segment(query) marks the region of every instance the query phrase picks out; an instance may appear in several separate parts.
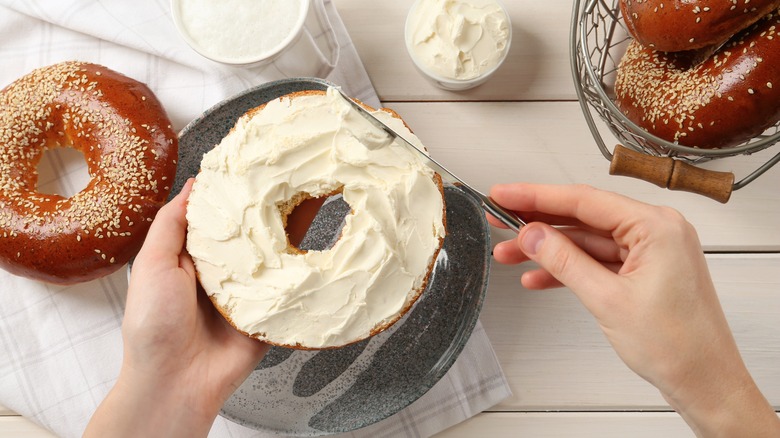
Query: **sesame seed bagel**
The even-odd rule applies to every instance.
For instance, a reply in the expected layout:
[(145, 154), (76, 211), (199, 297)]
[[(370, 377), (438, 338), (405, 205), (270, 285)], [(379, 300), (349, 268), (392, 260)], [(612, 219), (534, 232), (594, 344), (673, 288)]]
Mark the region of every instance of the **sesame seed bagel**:
[(672, 1), (666, 0), (621, 0), (620, 5), (623, 17), (629, 31), (636, 40), (641, 44), (659, 51), (685, 51), (720, 45), (742, 30), (746, 28), (780, 6), (780, 0), (721, 0), (717, 1), (703, 0)]
[[(386, 330), (409, 310), (425, 289), (446, 233), (444, 196), (441, 178), (414, 152), (389, 138), (358, 114), (332, 87), (327, 92), (315, 90), (297, 92), (273, 100), (241, 117), (228, 135), (204, 156), (187, 205), (188, 232), (187, 249), (193, 258), (200, 282), (216, 307), (234, 327), (246, 335), (279, 346), (300, 349), (324, 349), (342, 347)], [(325, 197), (339, 192), (350, 208), (335, 244), (324, 250), (302, 250), (291, 244), (286, 225), (290, 214), (304, 199)], [(372, 110), (377, 117), (423, 147), (395, 112)]]
[(698, 62), (695, 53), (668, 53), (651, 50), (634, 40), (630, 43), (618, 69), (615, 88), (617, 106), (630, 120), (660, 138), (686, 146), (704, 148), (722, 148), (737, 145), (761, 133), (780, 119), (780, 38), (776, 38), (776, 27), (780, 22), (780, 15), (772, 13), (736, 36), (703, 62)]
[[(15, 81), (0, 92), (0, 233), (4, 242), (0, 247), (0, 266), (14, 274), (52, 283), (69, 284), (91, 280), (108, 274), (118, 269), (138, 252), (153, 218), (168, 196), (175, 171), (177, 152), (177, 138), (160, 103), (144, 84), (99, 65), (76, 62), (64, 62), (38, 69)], [(91, 180), (83, 190), (68, 198), (54, 194), (42, 194), (35, 189), (38, 181), (37, 166), (45, 151), (57, 147), (71, 147), (83, 153)]]

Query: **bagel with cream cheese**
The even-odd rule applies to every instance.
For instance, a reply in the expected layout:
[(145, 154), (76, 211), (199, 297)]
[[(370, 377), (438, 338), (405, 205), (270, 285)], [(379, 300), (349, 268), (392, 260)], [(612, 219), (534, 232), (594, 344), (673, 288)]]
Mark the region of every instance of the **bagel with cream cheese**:
[[(241, 117), (228, 135), (212, 150), (205, 154), (189, 198), (187, 210), (188, 228), (187, 248), (195, 262), (198, 278), (217, 309), (242, 333), (274, 345), (303, 349), (335, 348), (357, 342), (386, 329), (410, 309), (425, 288), (445, 235), (445, 208), (441, 178), (424, 163), (422, 158), (377, 130), (352, 109), (337, 90), (297, 92), (268, 102)], [(287, 216), (304, 199), (326, 197), (339, 192), (352, 211), (345, 218), (339, 239), (329, 250), (307, 251), (292, 246), (285, 230)], [(374, 110), (375, 115), (413, 140), (419, 142), (396, 113)]]

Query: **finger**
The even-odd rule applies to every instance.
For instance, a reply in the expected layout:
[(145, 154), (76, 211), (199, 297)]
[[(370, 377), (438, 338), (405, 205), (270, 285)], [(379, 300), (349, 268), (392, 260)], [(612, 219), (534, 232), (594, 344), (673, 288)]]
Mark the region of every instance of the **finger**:
[(183, 269), (191, 278), (196, 279), (196, 272), (193, 260), (192, 259), (188, 252), (184, 248), (179, 256), (179, 267)]
[(612, 237), (605, 237), (603, 234), (586, 229), (576, 227), (570, 228), (557, 228), (577, 246), (582, 249), (589, 255), (598, 261), (604, 263), (622, 262), (624, 251)]
[[(587, 227), (587, 225), (576, 219), (529, 211), (514, 211), (517, 215), (521, 217), (525, 223), (536, 222), (541, 222), (558, 226), (576, 226)], [(494, 227), (508, 229), (506, 225), (498, 219), (486, 212), (487, 221)]]
[(185, 184), (180, 193), (159, 210), (149, 230), (138, 258), (152, 257), (156, 260), (179, 264), (178, 256), (182, 251), (185, 239), (187, 226), (186, 215), (186, 201), (191, 190), (194, 179), (189, 179)]
[(599, 301), (608, 290), (608, 285), (613, 284), (621, 278), (594, 259), (561, 232), (548, 225), (540, 223), (532, 223), (522, 229), (518, 237), (518, 243), (525, 254), (558, 281), (571, 289), (589, 310), (598, 309)]
[[(544, 269), (539, 268), (525, 272), (521, 277), (521, 283), (526, 289), (535, 290), (540, 290), (563, 287), (564, 285)], [(614, 273), (618, 273), (622, 266), (622, 263), (604, 263), (603, 265), (608, 269)]]
[(518, 264), (529, 260), (528, 256), (520, 249), (515, 239), (500, 242), (494, 246), (492, 255), (496, 261), (502, 264)]
[(528, 271), (522, 274), (521, 281), (522, 285), (527, 289), (534, 290), (539, 290), (563, 287), (562, 283), (553, 277), (550, 273), (543, 269), (536, 269), (534, 270)]
[(491, 197), (501, 205), (512, 210), (522, 212), (535, 212), (545, 215), (550, 219), (559, 217), (565, 221), (574, 219), (598, 230), (611, 231), (616, 229), (632, 217), (639, 216), (651, 206), (614, 193), (595, 189), (584, 185), (538, 185), (518, 183), (514, 184), (492, 186), (490, 193)]
[[(592, 257), (602, 263), (623, 262), (626, 251), (619, 246), (611, 237), (605, 237), (601, 234), (578, 228), (567, 227), (557, 229), (572, 241), (576, 245)], [(528, 256), (525, 254), (514, 239), (507, 241), (501, 242), (496, 245), (493, 250), (493, 256), (499, 263), (506, 264), (516, 264), (529, 260)]]

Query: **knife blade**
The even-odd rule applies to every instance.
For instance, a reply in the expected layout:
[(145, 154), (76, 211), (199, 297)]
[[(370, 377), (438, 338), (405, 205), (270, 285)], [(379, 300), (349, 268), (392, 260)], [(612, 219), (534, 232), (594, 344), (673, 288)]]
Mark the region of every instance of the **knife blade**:
[(364, 108), (345, 94), (341, 88), (336, 88), (343, 99), (347, 101), (355, 111), (377, 128), (383, 131), (406, 146), (412, 151), (416, 153), (426, 161), (427, 165), (440, 175), (444, 181), (460, 189), (465, 193), (475, 199), (485, 211), (493, 216), (505, 225), (517, 233), (526, 223), (515, 213), (502, 207), (491, 198), (477, 190), (452, 173), (437, 161), (421, 150), (397, 132), (374, 116), (372, 113)]

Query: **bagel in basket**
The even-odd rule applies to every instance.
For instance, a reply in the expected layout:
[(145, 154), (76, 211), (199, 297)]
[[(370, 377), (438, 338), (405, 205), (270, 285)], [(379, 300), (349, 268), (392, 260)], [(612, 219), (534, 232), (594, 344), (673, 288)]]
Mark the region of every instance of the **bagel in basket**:
[(649, 132), (668, 141), (687, 146), (703, 148), (724, 148), (739, 144), (760, 134), (780, 120), (780, 39), (776, 29), (780, 26), (780, 15), (775, 12), (768, 14), (758, 22), (735, 36), (702, 62), (695, 52), (659, 52), (632, 40), (620, 62), (615, 85), (616, 105), (629, 119)]
[(696, 0), (677, 1), (659, 0), (620, 0), (620, 8), (627, 27), (632, 36), (642, 45), (656, 50), (670, 52), (694, 50), (710, 47), (718, 47), (737, 33), (748, 27), (780, 6), (780, 0), (722, 0), (718, 1)]

